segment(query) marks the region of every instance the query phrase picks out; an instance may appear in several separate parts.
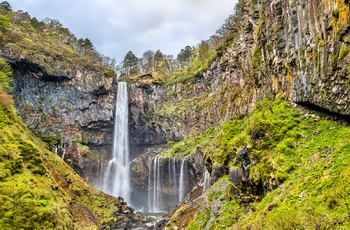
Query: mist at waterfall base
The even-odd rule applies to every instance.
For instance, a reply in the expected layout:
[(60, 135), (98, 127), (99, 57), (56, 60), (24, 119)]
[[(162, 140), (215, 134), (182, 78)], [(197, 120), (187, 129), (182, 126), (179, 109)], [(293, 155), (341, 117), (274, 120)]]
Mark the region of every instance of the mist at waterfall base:
[(115, 112), (115, 118), (113, 144), (113, 150), (110, 159), (104, 165), (102, 184), (95, 186), (104, 192), (115, 197), (121, 197), (130, 205), (138, 211), (145, 213), (160, 213), (172, 210), (177, 204), (183, 200), (185, 196), (190, 190), (191, 186), (189, 182), (188, 167), (186, 158), (178, 159), (160, 158), (156, 156), (150, 157), (147, 163), (148, 169), (148, 179), (147, 188), (142, 188), (131, 183), (130, 172), (129, 142), (128, 119), (128, 100), (127, 83), (123, 82), (118, 82), (118, 88)]

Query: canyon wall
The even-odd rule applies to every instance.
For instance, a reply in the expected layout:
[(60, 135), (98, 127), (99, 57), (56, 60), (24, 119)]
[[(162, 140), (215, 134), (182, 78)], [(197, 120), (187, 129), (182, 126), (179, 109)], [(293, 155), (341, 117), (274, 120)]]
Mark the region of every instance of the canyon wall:
[[(178, 141), (213, 126), (217, 126), (230, 119), (242, 116), (250, 112), (257, 100), (268, 98), (283, 98), (292, 102), (312, 104), (335, 113), (350, 115), (349, 101), (350, 65), (349, 3), (345, 1), (328, 2), (315, 0), (309, 1), (240, 1), (236, 8), (236, 26), (230, 38), (222, 48), (217, 50), (218, 56), (204, 73), (188, 81), (175, 83), (157, 82), (153, 80), (151, 74), (147, 79), (141, 78), (129, 82), (130, 114), (130, 131), (131, 143), (136, 146), (162, 144), (172, 141)], [(77, 142), (94, 145), (111, 144), (112, 137), (113, 115), (116, 87), (114, 87), (113, 80), (96, 71), (82, 69), (51, 75), (40, 68), (40, 63), (30, 63), (25, 60), (10, 60), (14, 69), (16, 106), (25, 123), (40, 136), (49, 140), (58, 140), (62, 143)]]
[(270, 1), (240, 1), (236, 8), (236, 26), (230, 38), (222, 49), (218, 49), (218, 57), (204, 73), (189, 81), (172, 84), (160, 84), (152, 79), (151, 75), (145, 79), (140, 77), (136, 82), (131, 83), (130, 89), (131, 107), (131, 132), (135, 144), (156, 144), (179, 140), (205, 130), (211, 126), (217, 126), (230, 119), (242, 116), (250, 112), (256, 101), (263, 99), (282, 98), (294, 103), (316, 106), (334, 113), (345, 115), (350, 115), (349, 101), (350, 97), (350, 17), (348, 1), (337, 1), (333, 2), (314, 0), (309, 1), (305, 0), (296, 1), (282, 0)]
[[(142, 154), (148, 146), (165, 144), (169, 142), (175, 142), (205, 130), (212, 126), (216, 127), (231, 119), (243, 116), (251, 112), (256, 101), (263, 99), (282, 98), (291, 102), (317, 106), (328, 111), (344, 115), (350, 115), (349, 99), (350, 71), (350, 25), (349, 2), (345, 0), (328, 1), (312, 0), (265, 0), (260, 1), (241, 1), (237, 4), (235, 19), (236, 23), (235, 28), (227, 41), (217, 52), (217, 57), (206, 71), (188, 80), (171, 83), (164, 79), (161, 83), (154, 79), (151, 75), (134, 80), (125, 78), (129, 83), (129, 120), (131, 149), (135, 156)], [(88, 146), (97, 153), (103, 152), (104, 157), (96, 156), (72, 149), (69, 159), (73, 165), (77, 161), (76, 170), (86, 178), (91, 174), (100, 173), (98, 162), (105, 161), (109, 153), (112, 139), (116, 88), (113, 79), (97, 71), (82, 68), (72, 71), (51, 74), (46, 72), (40, 67), (40, 63), (31, 63), (25, 60), (14, 60), (4, 56), (12, 64), (15, 81), (14, 86), (14, 94), (18, 111), (26, 125), (43, 139), (53, 143), (81, 143)]]

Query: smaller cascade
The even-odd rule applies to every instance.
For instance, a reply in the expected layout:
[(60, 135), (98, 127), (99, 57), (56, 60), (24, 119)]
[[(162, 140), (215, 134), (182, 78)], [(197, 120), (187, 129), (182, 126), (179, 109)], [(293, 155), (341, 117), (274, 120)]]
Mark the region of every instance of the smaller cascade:
[[(187, 160), (186, 162), (187, 157), (187, 156), (183, 158), (181, 164), (180, 171), (179, 188), (179, 202), (182, 202), (184, 198), (185, 193), (186, 181), (185, 174), (187, 170)], [(186, 164), (186, 168), (185, 166)]]
[[(161, 208), (162, 206), (161, 191), (162, 193), (161, 186), (161, 175), (160, 170), (159, 157), (154, 157), (149, 160), (149, 172), (148, 185), (149, 189), (148, 194), (149, 212), (153, 213), (157, 213), (162, 212)], [(152, 174), (152, 170), (153, 168), (153, 172)], [(152, 188), (152, 192), (151, 190), (150, 188)], [(153, 178), (152, 176), (153, 173)]]
[(151, 187), (152, 182), (151, 178), (152, 170), (152, 164), (153, 158), (149, 158), (148, 163), (148, 212), (152, 212), (153, 210), (152, 189), (151, 191), (152, 185)]
[(62, 148), (62, 152), (63, 150), (62, 156), (62, 160), (64, 160), (65, 154), (66, 153), (65, 149), (65, 145), (63, 143)]
[[(172, 162), (170, 158), (169, 161), (169, 163), (173, 164), (170, 166), (172, 166), (171, 173), (172, 179), (173, 191), (178, 191), (177, 174), (177, 159), (175, 158), (174, 157)], [(174, 193), (174, 197), (171, 199), (177, 200), (177, 195), (178, 194)]]
[(64, 160), (65, 155), (66, 151), (65, 148), (66, 148), (65, 144), (57, 144), (57, 145), (54, 150), (54, 153), (59, 156), (58, 154), (62, 152), (61, 158)]
[(210, 181), (211, 177), (210, 179), (210, 174), (208, 170), (206, 168), (204, 175), (203, 191), (203, 192), (207, 190), (210, 186)]
[(159, 156), (155, 156), (148, 159), (148, 195), (148, 213), (159, 213), (172, 210), (176, 205), (177, 203), (182, 201), (189, 190), (190, 184), (190, 172), (188, 168), (187, 156), (182, 159), (174, 158), (160, 158)]

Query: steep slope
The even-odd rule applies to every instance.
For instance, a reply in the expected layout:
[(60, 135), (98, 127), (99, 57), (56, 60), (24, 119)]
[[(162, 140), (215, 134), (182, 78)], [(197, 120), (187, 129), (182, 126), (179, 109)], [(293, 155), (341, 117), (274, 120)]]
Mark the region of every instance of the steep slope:
[(11, 97), (6, 91), (10, 88), (8, 83), (11, 81), (8, 77), (11, 73), (9, 65), (2, 59), (0, 59), (0, 107), (0, 221), (0, 229), (95, 229), (104, 223), (108, 224), (110, 220), (120, 219), (125, 224), (129, 222), (136, 224), (142, 221), (142, 216), (134, 214), (133, 209), (126, 205), (122, 199), (109, 196), (93, 188), (80, 177), (58, 156), (47, 150), (47, 145), (30, 132), (17, 115), (14, 106), (14, 102)]
[[(349, 123), (343, 120), (335, 120), (335, 116), (294, 107), (282, 101), (264, 101), (259, 103), (252, 114), (240, 120), (233, 120), (224, 124), (216, 135), (211, 137), (212, 141), (196, 143), (206, 157), (211, 159), (215, 165), (227, 165), (230, 169), (230, 175), (217, 181), (198, 198), (193, 200), (187, 199), (176, 211), (168, 224), (168, 229), (239, 229), (293, 229), (297, 228), (308, 229), (346, 229), (350, 227), (349, 204), (350, 191), (348, 185), (350, 181), (349, 169), (350, 165), (349, 149), (350, 145), (348, 138), (350, 132)], [(248, 175), (248, 180), (241, 174), (244, 170), (244, 165), (238, 153), (246, 143), (248, 145), (250, 161)], [(223, 159), (231, 159), (225, 163)]]
[(13, 93), (16, 108), (27, 127), (43, 140), (49, 143), (50, 150), (57, 150), (60, 155), (65, 151), (66, 160), (72, 165), (81, 176), (91, 183), (95, 182), (99, 169), (99, 158), (105, 159), (98, 154), (92, 154), (93, 149), (102, 154), (109, 151), (112, 142), (113, 112), (115, 98), (114, 79), (115, 75), (111, 63), (111, 59), (98, 53), (88, 39), (79, 39), (59, 22), (53, 19), (48, 19), (44, 22), (39, 22), (23, 11), (12, 11), (0, 7), (1, 24), (0, 33), (0, 55), (12, 66), (14, 82), (12, 84), (14, 89)]

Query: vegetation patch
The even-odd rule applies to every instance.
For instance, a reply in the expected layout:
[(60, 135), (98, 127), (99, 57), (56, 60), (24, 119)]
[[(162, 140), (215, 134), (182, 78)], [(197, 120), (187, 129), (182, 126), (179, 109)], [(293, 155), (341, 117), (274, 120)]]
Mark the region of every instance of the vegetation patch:
[(8, 92), (10, 88), (8, 83), (11, 82), (10, 76), (9, 65), (0, 59), (0, 80), (0, 201), (0, 229), (88, 229), (97, 228), (96, 224), (100, 224), (110, 218), (110, 214), (115, 210), (118, 200), (94, 189), (80, 178), (61, 158), (51, 152), (47, 151), (47, 146), (29, 131), (16, 114), (13, 101)]
[[(252, 114), (241, 119), (237, 119), (226, 122), (221, 128), (211, 135), (211, 141), (193, 142), (185, 147), (190, 154), (199, 145), (206, 157), (210, 157), (214, 164), (219, 165), (226, 163), (232, 168), (240, 167), (240, 162), (236, 160), (236, 155), (247, 143), (251, 160), (249, 181), (251, 185), (264, 184), (263, 194), (252, 197), (253, 189), (241, 190), (232, 186), (228, 195), (226, 190), (221, 186), (222, 180), (218, 181), (202, 195), (206, 203), (202, 203), (201, 211), (213, 206), (213, 202), (219, 202), (219, 215), (215, 216), (207, 223), (206, 228), (213, 229), (244, 229), (248, 228), (261, 229), (327, 229), (346, 229), (350, 227), (350, 191), (347, 185), (350, 184), (350, 159), (349, 155), (350, 145), (348, 138), (350, 134), (350, 128), (345, 121), (330, 119), (330, 115), (324, 113), (293, 106), (281, 100), (270, 101), (266, 100), (256, 103), (256, 108)], [(200, 226), (195, 219), (189, 226)], [(199, 134), (205, 139), (210, 135)], [(182, 154), (180, 149), (178, 154)]]

